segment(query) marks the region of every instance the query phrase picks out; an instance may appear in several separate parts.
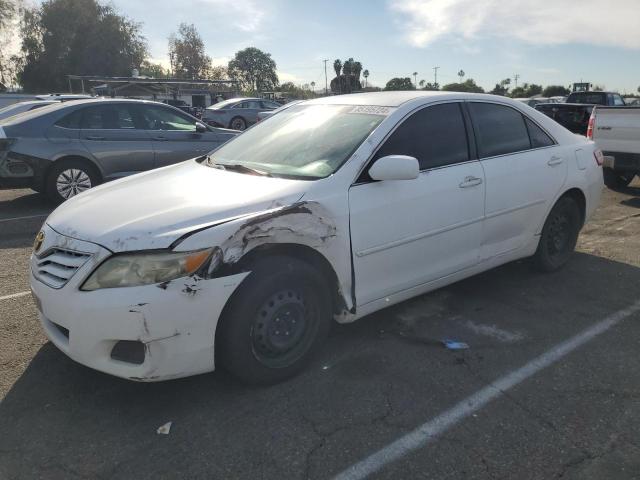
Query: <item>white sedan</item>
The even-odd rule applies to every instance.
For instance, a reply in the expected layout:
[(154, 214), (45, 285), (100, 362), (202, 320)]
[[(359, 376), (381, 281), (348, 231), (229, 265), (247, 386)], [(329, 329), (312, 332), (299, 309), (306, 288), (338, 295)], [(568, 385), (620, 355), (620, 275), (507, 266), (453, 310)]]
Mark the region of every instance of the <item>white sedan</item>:
[(414, 91), (342, 95), (303, 102), (265, 120), (204, 157), (122, 179), (90, 190), (64, 203), (50, 215), (37, 237), (31, 261), (31, 285), (44, 329), (51, 341), (70, 358), (95, 369), (132, 380), (155, 381), (209, 372), (219, 363), (244, 381), (259, 383), (277, 382), (298, 373), (325, 339), (332, 320), (348, 323), (375, 311), (516, 259), (528, 257), (544, 272), (559, 269), (569, 260), (580, 230), (598, 204), (603, 186), (602, 156), (592, 142), (569, 132), (551, 119), (515, 100), (489, 95)]

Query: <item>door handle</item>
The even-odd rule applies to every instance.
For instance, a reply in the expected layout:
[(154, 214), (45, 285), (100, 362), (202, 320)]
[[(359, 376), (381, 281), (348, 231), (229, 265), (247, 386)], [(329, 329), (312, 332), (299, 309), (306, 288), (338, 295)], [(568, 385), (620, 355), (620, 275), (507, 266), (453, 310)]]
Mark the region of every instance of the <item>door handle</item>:
[(546, 163), (550, 166), (555, 166), (560, 164), (563, 162), (563, 158), (561, 157), (556, 156), (552, 156), (550, 160)]
[(159, 141), (166, 141), (167, 139), (167, 138), (162, 136), (158, 136), (156, 137), (152, 137), (152, 140)]
[(86, 136), (85, 139), (90, 140), (97, 141), (101, 140), (105, 140), (105, 137), (99, 136)]
[(472, 176), (467, 176), (459, 185), (460, 188), (467, 188), (476, 186), (482, 184), (483, 180), (480, 178)]

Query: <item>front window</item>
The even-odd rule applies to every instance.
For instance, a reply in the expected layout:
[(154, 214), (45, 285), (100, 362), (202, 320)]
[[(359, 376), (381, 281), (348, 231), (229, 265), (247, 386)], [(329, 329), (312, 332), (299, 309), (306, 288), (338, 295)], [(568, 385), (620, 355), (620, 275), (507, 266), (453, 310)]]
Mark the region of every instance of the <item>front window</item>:
[(248, 130), (212, 153), (208, 158), (206, 165), (222, 168), (232, 168), (243, 167), (247, 171), (251, 170), (274, 176), (309, 179), (325, 178), (335, 172), (351, 155), (364, 140), (380, 123), (392, 109), (385, 107), (351, 106), (329, 105), (302, 105), (289, 108)]

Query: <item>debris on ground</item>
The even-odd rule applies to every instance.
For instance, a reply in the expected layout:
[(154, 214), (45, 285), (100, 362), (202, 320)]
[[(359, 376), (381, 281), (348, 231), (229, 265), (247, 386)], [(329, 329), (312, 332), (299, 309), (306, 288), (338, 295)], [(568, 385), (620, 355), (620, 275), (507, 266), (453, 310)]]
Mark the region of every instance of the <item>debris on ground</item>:
[(157, 430), (157, 434), (162, 434), (167, 435), (171, 432), (170, 431), (172, 424), (172, 422), (168, 422), (158, 428)]
[(454, 350), (460, 350), (467, 349), (470, 347), (467, 343), (456, 340), (450, 339), (445, 339), (441, 342), (447, 349)]

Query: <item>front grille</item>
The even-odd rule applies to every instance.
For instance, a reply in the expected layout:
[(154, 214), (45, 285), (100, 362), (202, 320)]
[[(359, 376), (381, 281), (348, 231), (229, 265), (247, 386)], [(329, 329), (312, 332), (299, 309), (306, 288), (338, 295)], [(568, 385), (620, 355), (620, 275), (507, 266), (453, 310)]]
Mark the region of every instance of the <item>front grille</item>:
[(54, 288), (62, 288), (81, 266), (90, 258), (90, 254), (55, 248), (45, 253), (42, 257), (37, 258), (34, 274), (40, 281)]

